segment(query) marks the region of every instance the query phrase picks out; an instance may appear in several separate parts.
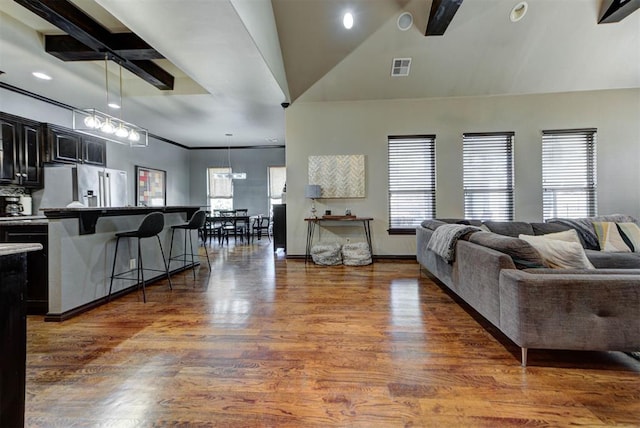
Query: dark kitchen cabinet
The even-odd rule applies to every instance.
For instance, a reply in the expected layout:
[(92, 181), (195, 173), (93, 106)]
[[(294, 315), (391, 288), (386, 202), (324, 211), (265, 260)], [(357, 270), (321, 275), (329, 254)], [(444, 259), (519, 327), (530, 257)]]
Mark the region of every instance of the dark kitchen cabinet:
[(286, 253), (286, 204), (273, 204), (273, 234), (274, 252), (279, 248), (283, 248)]
[(95, 137), (87, 136), (66, 128), (54, 125), (47, 125), (47, 149), (48, 153), (47, 160), (52, 162), (69, 163), (84, 163), (99, 166), (106, 166), (106, 140)]
[(43, 135), (42, 128), (39, 123), (4, 113), (0, 113), (0, 184), (13, 184), (31, 188), (42, 188), (42, 157)]
[(44, 249), (27, 253), (27, 260), (28, 264), (27, 275), (27, 283), (26, 306), (28, 314), (45, 314), (48, 310), (48, 226), (44, 225), (26, 225), (2, 226), (0, 223), (0, 242), (7, 243), (41, 243)]
[(24, 423), (26, 366), (26, 318), (24, 300), (26, 261), (26, 253), (0, 256), (0, 307), (0, 356), (0, 427), (22, 427)]
[(88, 164), (102, 166), (106, 166), (106, 141), (101, 139), (83, 136), (82, 141), (82, 162)]

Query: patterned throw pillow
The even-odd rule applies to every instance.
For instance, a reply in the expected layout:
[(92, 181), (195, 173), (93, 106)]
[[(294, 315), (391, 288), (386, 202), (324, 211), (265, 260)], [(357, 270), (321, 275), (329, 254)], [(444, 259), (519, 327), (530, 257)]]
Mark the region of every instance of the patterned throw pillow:
[(617, 224), (618, 228), (620, 231), (623, 239), (627, 238), (626, 239), (627, 244), (631, 247), (632, 251), (636, 252), (640, 252), (640, 227), (636, 223), (630, 222), (621, 222)]
[(625, 242), (621, 235), (615, 222), (593, 222), (594, 229), (598, 238), (601, 251), (606, 252), (630, 252), (632, 251)]

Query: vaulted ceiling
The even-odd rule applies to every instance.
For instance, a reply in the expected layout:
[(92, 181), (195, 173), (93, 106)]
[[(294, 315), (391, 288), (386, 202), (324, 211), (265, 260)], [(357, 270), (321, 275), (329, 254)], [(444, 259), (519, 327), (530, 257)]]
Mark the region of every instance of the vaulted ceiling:
[[(145, 60), (172, 77), (173, 89), (151, 84), (134, 74), (139, 64), (123, 64), (123, 118), (149, 129), (151, 133), (190, 147), (285, 144), (283, 103), (529, 94), (640, 87), (640, 12), (627, 11), (619, 22), (597, 24), (608, 8), (632, 4), (639, 0), (528, 0), (528, 12), (518, 23), (509, 21), (509, 12), (520, 0), (300, 0), (73, 0), (69, 2), (105, 29), (102, 49), (114, 53), (111, 59)], [(56, 2), (28, 0), (0, 0), (0, 80), (0, 84), (16, 87), (76, 107), (106, 109), (105, 64), (87, 51), (85, 61), (65, 62), (58, 58), (79, 52), (65, 32), (20, 4)], [(429, 18), (440, 4), (457, 6), (443, 36), (425, 36)], [(390, 77), (393, 58), (412, 58), (408, 77)], [(108, 61), (109, 89), (118, 90), (118, 64)], [(407, 32), (397, 27), (398, 16), (408, 10), (415, 20)], [(342, 26), (342, 15), (347, 11), (352, 11), (356, 25), (349, 31)], [(115, 39), (129, 43), (136, 37), (136, 52), (119, 49)], [(32, 71), (44, 71), (54, 78), (47, 82), (33, 79)], [(233, 133), (231, 141), (224, 134)]]

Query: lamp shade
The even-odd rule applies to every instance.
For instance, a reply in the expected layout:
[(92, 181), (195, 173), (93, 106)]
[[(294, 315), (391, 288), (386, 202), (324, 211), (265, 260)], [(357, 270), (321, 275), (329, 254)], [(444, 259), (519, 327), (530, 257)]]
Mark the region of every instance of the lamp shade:
[(321, 194), (321, 186), (319, 185), (306, 185), (305, 190), (305, 196), (306, 198), (313, 199), (320, 198)]

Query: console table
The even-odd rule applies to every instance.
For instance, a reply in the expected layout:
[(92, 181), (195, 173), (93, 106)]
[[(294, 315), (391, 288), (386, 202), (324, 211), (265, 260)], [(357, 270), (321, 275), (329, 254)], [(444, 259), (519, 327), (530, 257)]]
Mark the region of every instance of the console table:
[(374, 218), (366, 217), (346, 217), (318, 218), (307, 218), (303, 219), (307, 222), (307, 237), (305, 255), (305, 264), (309, 260), (311, 251), (312, 243), (316, 225), (321, 226), (325, 223), (337, 223), (361, 225), (363, 228), (368, 247), (373, 261), (373, 255), (371, 239), (370, 221)]

